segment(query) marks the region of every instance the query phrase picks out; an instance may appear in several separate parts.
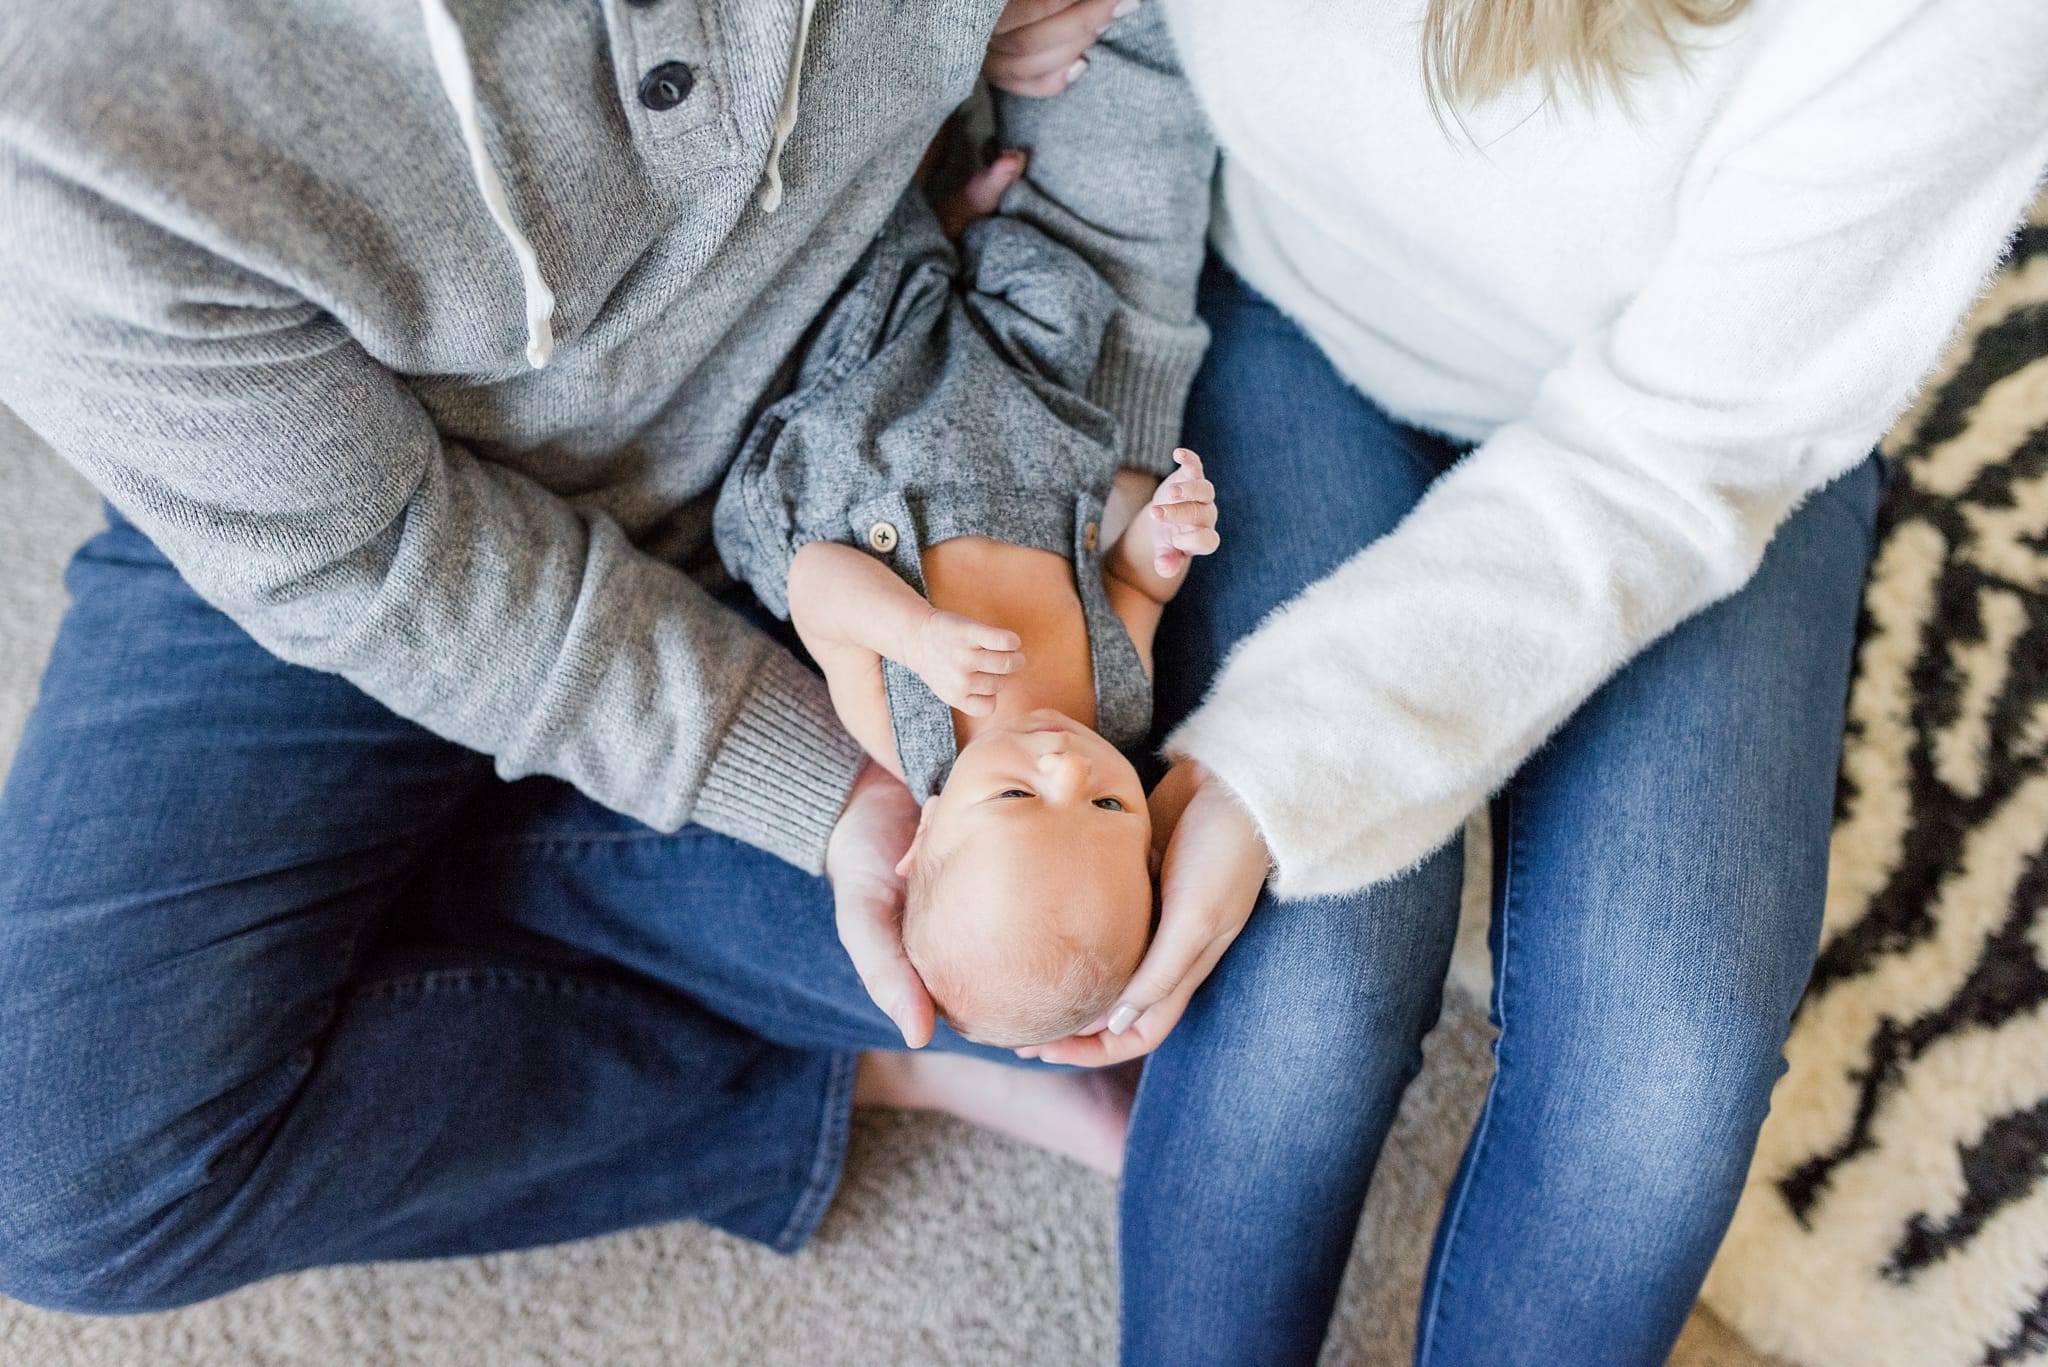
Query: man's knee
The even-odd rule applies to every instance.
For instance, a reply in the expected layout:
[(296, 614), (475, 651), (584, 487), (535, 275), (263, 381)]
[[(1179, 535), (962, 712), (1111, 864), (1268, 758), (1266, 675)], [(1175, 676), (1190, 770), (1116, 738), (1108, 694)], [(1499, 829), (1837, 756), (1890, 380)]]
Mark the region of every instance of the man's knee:
[[(149, 1182), (127, 1174), (70, 1166), (64, 1154), (41, 1145), (34, 1153), (10, 1139), (0, 1139), (0, 1294), (42, 1308), (84, 1314), (122, 1314), (170, 1309), (213, 1293), (193, 1286), (178, 1264), (181, 1241), (173, 1238), (166, 1212), (156, 1208)], [(91, 1117), (79, 1113), (74, 1119), (87, 1124)]]

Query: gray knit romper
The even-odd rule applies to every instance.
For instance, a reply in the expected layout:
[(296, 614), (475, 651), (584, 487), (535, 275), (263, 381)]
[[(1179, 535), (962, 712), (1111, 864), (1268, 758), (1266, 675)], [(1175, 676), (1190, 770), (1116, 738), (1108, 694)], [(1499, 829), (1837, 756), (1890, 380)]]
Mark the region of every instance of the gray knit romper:
[[(1104, 506), (1118, 466), (1115, 421), (1083, 398), (1116, 297), (1080, 257), (1033, 229), (997, 216), (970, 227), (956, 253), (919, 191), (911, 190), (828, 307), (804, 350), (791, 391), (763, 413), (727, 475), (716, 506), (713, 531), (724, 563), (777, 616), (788, 618), (787, 574), (796, 550), (817, 539), (864, 548), (924, 594), (920, 552), (940, 540), (972, 534), (1069, 556), (1085, 614), (1093, 664), (1098, 732), (1120, 748), (1141, 742), (1151, 725), (1151, 690), (1136, 649), (1104, 593), (1098, 536)], [(951, 710), (912, 672), (885, 660), (884, 678), (895, 741), (909, 786), (921, 803), (942, 786), (957, 752)]]

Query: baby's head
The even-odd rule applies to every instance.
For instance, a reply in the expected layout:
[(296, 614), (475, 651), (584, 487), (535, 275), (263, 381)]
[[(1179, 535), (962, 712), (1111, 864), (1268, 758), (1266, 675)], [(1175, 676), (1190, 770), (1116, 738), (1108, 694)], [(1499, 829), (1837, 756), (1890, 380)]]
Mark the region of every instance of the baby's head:
[(1151, 935), (1153, 903), (1150, 818), (1138, 774), (1125, 758), (1098, 734), (1055, 711), (1045, 710), (989, 726), (961, 749), (944, 789), (925, 803), (918, 835), (904, 861), (909, 883), (903, 926), (904, 947), (946, 1021), (971, 1040), (1008, 1047), (1047, 1043), (1082, 1029), (1113, 1005), (1135, 970)]

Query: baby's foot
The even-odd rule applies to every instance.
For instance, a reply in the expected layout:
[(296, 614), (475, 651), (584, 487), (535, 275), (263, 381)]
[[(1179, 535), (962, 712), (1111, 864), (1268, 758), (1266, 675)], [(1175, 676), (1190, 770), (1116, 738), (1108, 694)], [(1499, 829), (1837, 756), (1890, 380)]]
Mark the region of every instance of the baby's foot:
[(956, 613), (933, 609), (923, 624), (917, 642), (915, 658), (904, 662), (949, 706), (971, 716), (992, 715), (996, 697), (1008, 675), (1023, 668), (1022, 640), (1016, 633), (976, 621)]
[(1134, 1066), (1071, 1072), (1033, 1071), (957, 1055), (873, 1052), (860, 1055), (854, 1097), (855, 1105), (941, 1112), (1078, 1161), (1112, 1177), (1118, 1176), (1139, 1070)]

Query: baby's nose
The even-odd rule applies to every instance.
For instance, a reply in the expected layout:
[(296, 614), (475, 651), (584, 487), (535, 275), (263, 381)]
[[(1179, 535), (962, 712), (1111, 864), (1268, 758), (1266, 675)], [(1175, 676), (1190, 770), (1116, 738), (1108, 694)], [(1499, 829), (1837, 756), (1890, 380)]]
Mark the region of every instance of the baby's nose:
[(1058, 801), (1070, 800), (1085, 784), (1089, 775), (1089, 767), (1086, 760), (1078, 754), (1062, 750), (1043, 754), (1038, 757), (1037, 766), (1045, 796)]

